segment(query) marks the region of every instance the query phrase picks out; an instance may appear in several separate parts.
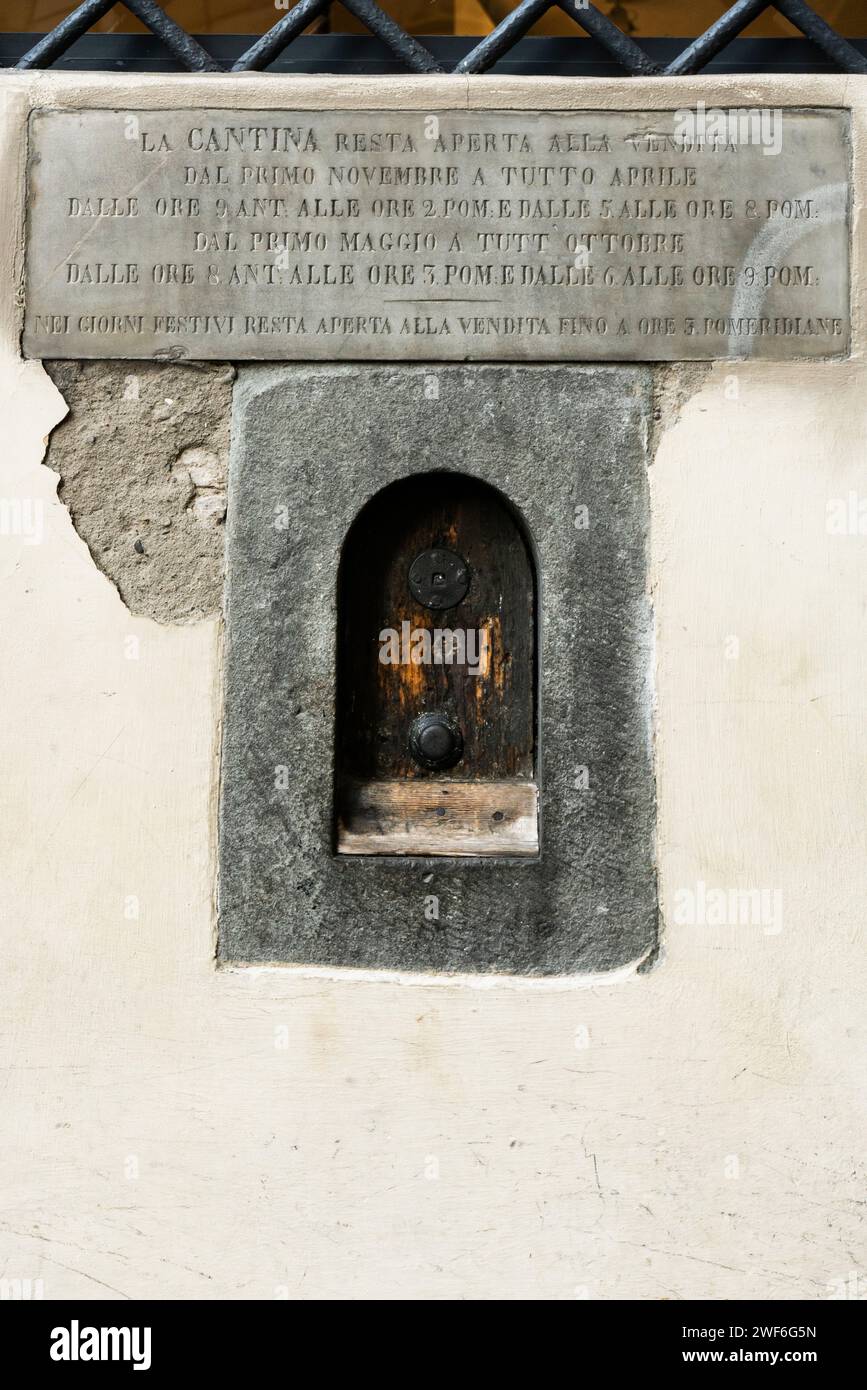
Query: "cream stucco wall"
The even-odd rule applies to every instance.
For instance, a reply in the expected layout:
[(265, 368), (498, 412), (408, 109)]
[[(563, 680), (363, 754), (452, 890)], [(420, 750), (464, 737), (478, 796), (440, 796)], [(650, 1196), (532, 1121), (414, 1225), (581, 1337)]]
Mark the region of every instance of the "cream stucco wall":
[[(690, 102), (853, 105), (857, 191), (862, 190), (867, 81), (843, 78), (593, 82), (481, 78), (354, 81), (241, 77), (146, 79), (42, 75), (4, 79), (2, 261), (2, 496), (44, 502), (44, 537), (0, 536), (2, 627), (2, 909), (0, 1278), (43, 1279), (45, 1297), (232, 1297), (825, 1298), (855, 1272), (867, 1294), (864, 1240), (865, 740), (865, 536), (827, 533), (827, 500), (866, 494), (862, 229), (855, 227), (855, 354), (847, 364), (714, 366), (662, 437), (652, 471), (661, 896), (666, 919), (661, 957), (650, 973), (529, 985), (214, 968), (213, 879), (221, 634), (216, 621), (173, 630), (130, 615), (77, 536), (41, 456), (64, 405), (39, 364), (17, 358), (23, 123), (28, 105), (351, 105), (648, 106)], [(783, 928), (679, 926), (672, 911), (677, 890), (698, 883), (782, 890)]]

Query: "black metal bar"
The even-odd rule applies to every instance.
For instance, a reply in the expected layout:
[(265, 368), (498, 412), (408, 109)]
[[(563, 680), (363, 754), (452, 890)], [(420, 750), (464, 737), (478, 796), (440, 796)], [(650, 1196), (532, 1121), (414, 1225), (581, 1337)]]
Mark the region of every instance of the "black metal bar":
[(614, 23), (591, 4), (584, 4), (571, 0), (557, 0), (558, 7), (598, 42), (629, 72), (634, 75), (647, 76), (659, 74), (660, 68), (647, 56), (646, 52)]
[(849, 42), (837, 33), (803, 0), (775, 0), (776, 8), (812, 42), (828, 55), (841, 70), (853, 73), (867, 74), (867, 62)]
[(47, 68), (114, 6), (115, 0), (85, 0), (82, 4), (41, 39), (20, 58), (16, 65), (20, 70)]
[(155, 0), (122, 0), (126, 7), (150, 29), (190, 71), (222, 72), (222, 68), (200, 44), (170, 17)]
[(388, 45), (397, 56), (414, 72), (432, 74), (445, 71), (429, 51), (392, 19), (372, 0), (342, 0), (343, 5), (375, 35)]
[(232, 66), (232, 71), (258, 71), (268, 67), (273, 60), (280, 55), (288, 44), (296, 37), (320, 14), (329, 9), (331, 0), (300, 0), (284, 17), (257, 40)]
[[(392, 75), (406, 71), (405, 66), (381, 40), (367, 33), (338, 34), (301, 33), (270, 67), (276, 73), (363, 75)], [(577, 32), (572, 36), (536, 36), (519, 38), (496, 63), (496, 71), (506, 74), (625, 78), (620, 64), (596, 41)], [(149, 72), (170, 75), (186, 69), (151, 32), (145, 33), (86, 33), (61, 52), (52, 66), (57, 71)], [(839, 70), (829, 56), (807, 38), (800, 37), (734, 38), (717, 57), (708, 59), (706, 72), (748, 75), (767, 73), (830, 73)], [(427, 36), (426, 43), (443, 70), (450, 71), (479, 44), (472, 36)], [(229, 70), (262, 36), (207, 35), (203, 41), (222, 67)], [(42, 35), (0, 32), (0, 68), (13, 69), (43, 39)], [(678, 58), (687, 39), (646, 38), (641, 43), (651, 60), (664, 71)], [(867, 59), (867, 38), (849, 40), (860, 57)]]
[(665, 76), (694, 74), (699, 71), (743, 30), (754, 19), (769, 6), (770, 0), (739, 0), (717, 21), (683, 50), (674, 61), (665, 68)]
[(502, 56), (512, 48), (518, 39), (522, 38), (529, 28), (551, 8), (557, 0), (524, 0), (486, 37), (456, 64), (454, 73), (480, 73), (490, 68)]

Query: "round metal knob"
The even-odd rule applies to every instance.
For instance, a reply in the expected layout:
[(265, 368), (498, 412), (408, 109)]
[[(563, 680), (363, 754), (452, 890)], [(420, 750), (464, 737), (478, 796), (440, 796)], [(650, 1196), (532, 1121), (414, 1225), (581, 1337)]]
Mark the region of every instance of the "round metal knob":
[(410, 567), (408, 577), (409, 588), (417, 602), (431, 609), (440, 610), (452, 608), (462, 601), (468, 591), (470, 580), (469, 567), (459, 554), (440, 548), (423, 551), (415, 558)]
[(459, 761), (463, 752), (463, 739), (459, 727), (444, 715), (435, 713), (425, 713), (415, 719), (410, 729), (409, 746), (412, 756), (421, 766), (433, 770), (443, 769)]

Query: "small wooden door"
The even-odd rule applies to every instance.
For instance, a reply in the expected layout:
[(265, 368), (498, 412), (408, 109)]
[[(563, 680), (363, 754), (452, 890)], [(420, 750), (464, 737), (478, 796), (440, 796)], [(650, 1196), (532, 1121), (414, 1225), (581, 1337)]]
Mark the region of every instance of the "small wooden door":
[(338, 629), (337, 848), (340, 853), (458, 854), (535, 853), (538, 847), (535, 771), (536, 599), (533, 561), (519, 522), (501, 495), (485, 484), (461, 474), (443, 472), (406, 479), (383, 490), (360, 512), (346, 539), (340, 568)]

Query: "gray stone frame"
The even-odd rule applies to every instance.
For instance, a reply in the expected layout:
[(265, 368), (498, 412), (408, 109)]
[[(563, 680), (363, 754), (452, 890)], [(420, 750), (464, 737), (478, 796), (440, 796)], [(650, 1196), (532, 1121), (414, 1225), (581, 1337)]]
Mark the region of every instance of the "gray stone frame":
[[(219, 956), (223, 962), (283, 962), (435, 972), (497, 972), (532, 975), (605, 970), (641, 959), (655, 946), (657, 926), (652, 710), (652, 617), (647, 588), (648, 511), (647, 442), (651, 417), (651, 370), (642, 367), (321, 365), (241, 368), (234, 396), (227, 544), (227, 635), (220, 827)], [(499, 488), (521, 517), (535, 553), (538, 583), (540, 855), (531, 859), (340, 857), (333, 855), (336, 585), (342, 542), (359, 509), (380, 489), (406, 475), (435, 470), (462, 470)], [(425, 918), (425, 901), (438, 898), (439, 920)]]

